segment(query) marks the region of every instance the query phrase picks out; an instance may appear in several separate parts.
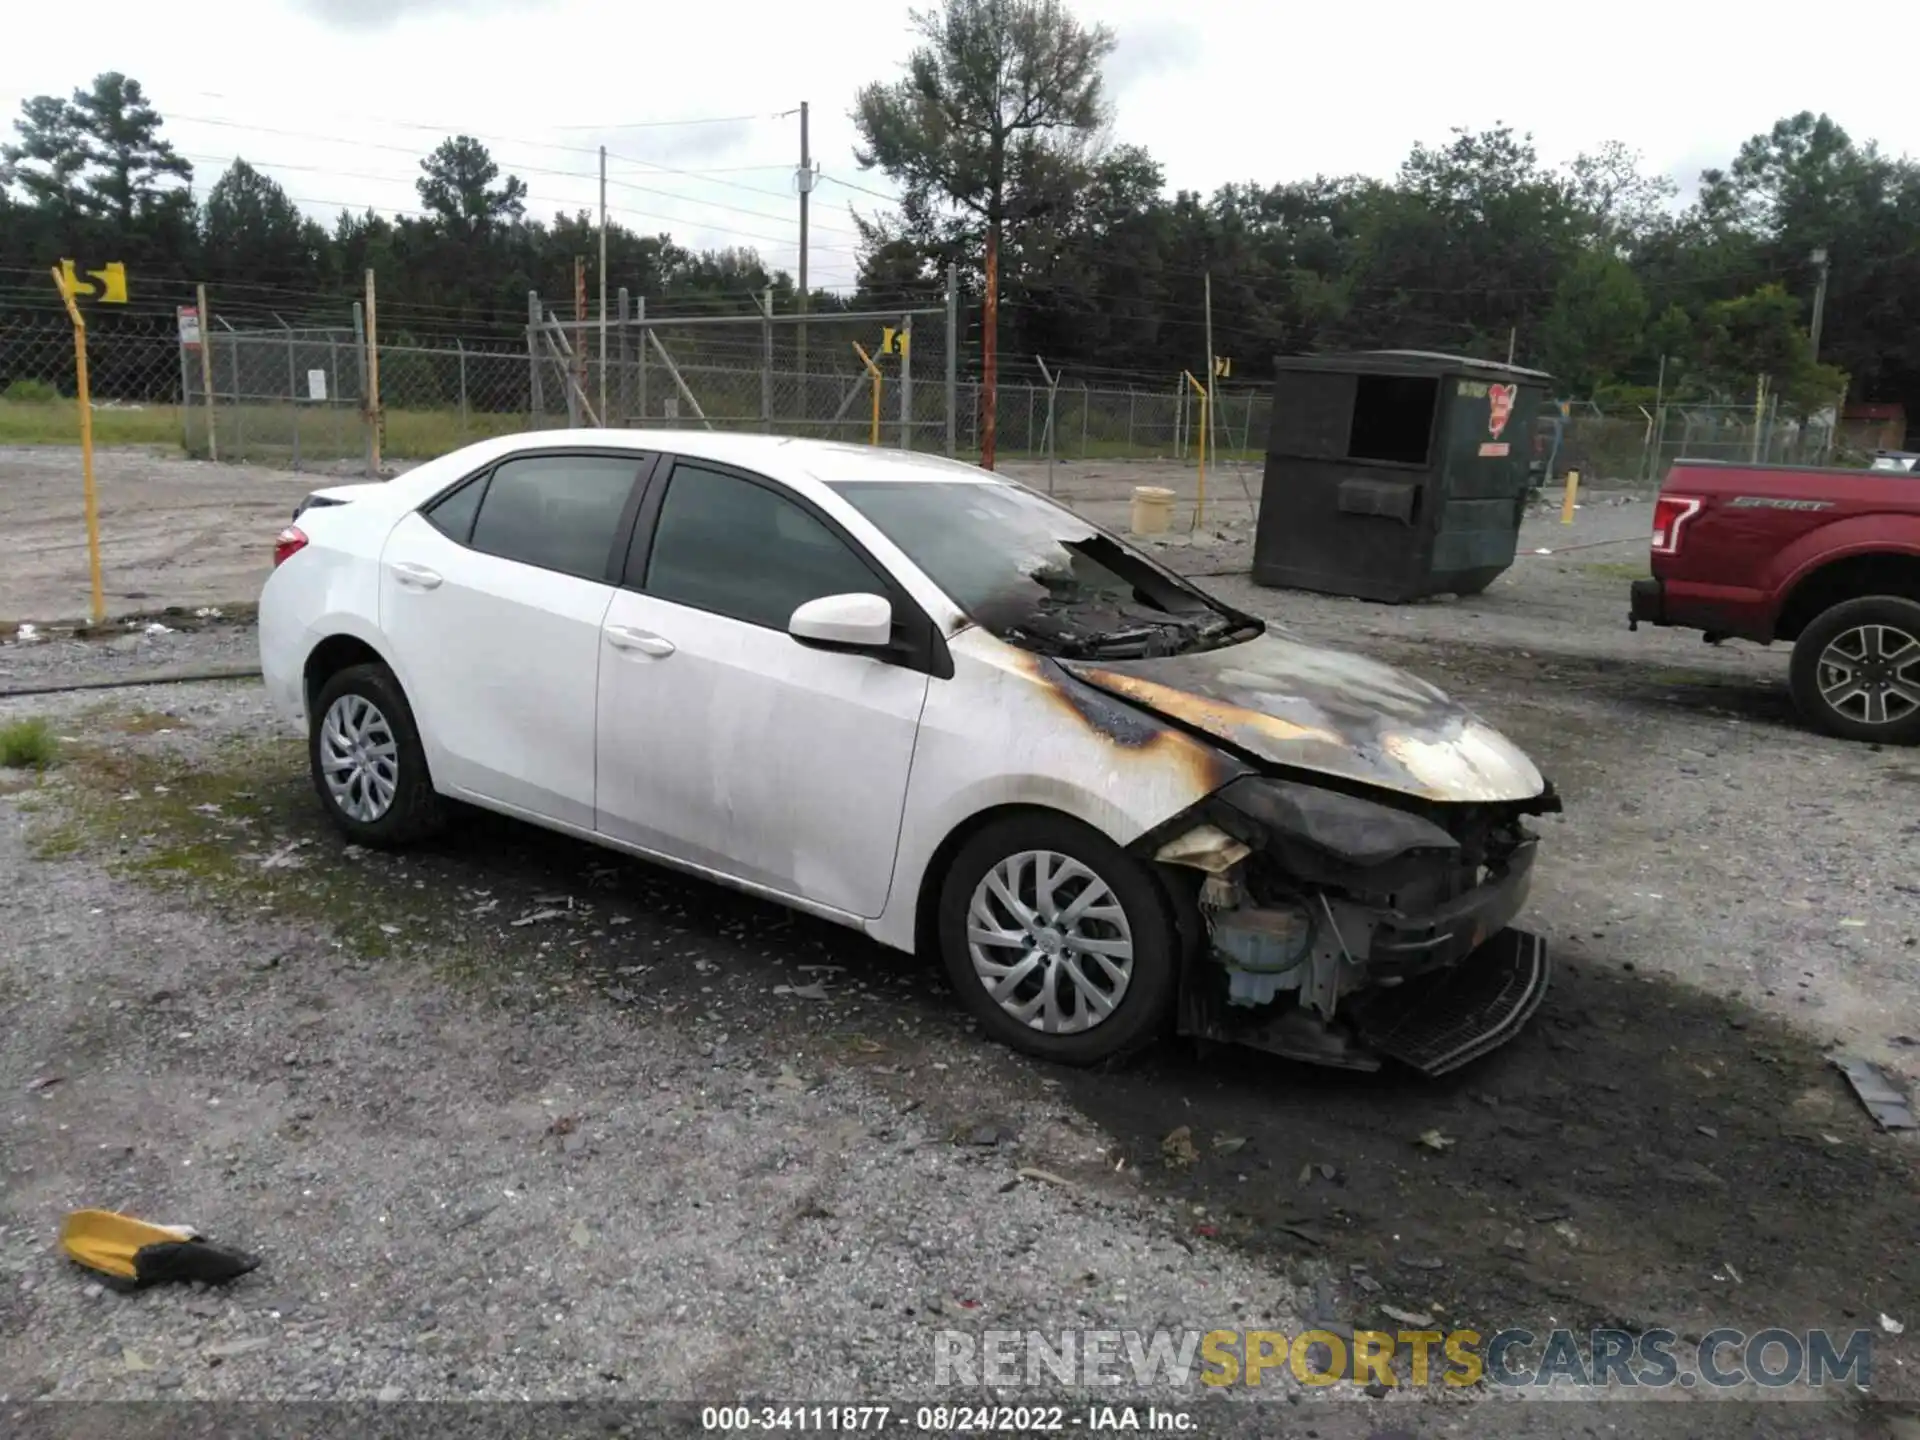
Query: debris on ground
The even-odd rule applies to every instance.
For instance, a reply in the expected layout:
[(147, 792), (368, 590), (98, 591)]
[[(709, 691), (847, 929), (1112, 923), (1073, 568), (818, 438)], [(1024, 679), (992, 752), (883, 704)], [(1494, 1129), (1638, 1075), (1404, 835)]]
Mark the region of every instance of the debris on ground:
[(65, 1077), (56, 1073), (37, 1077), (29, 1082), (26, 1088), (31, 1093), (39, 1093), (44, 1092), (59, 1084)]
[(509, 923), (516, 928), (565, 917), (567, 913), (565, 910), (554, 908), (543, 908), (528, 913)]
[(227, 1283), (258, 1268), (261, 1260), (242, 1251), (210, 1243), (192, 1226), (154, 1224), (108, 1210), (82, 1209), (66, 1215), (59, 1238), (62, 1251), (74, 1262), (111, 1278), (119, 1287), (131, 1289), (169, 1282)]
[(1161, 1147), (1162, 1156), (1168, 1168), (1186, 1168), (1197, 1162), (1199, 1155), (1192, 1138), (1191, 1127), (1181, 1125), (1164, 1137)]
[(1920, 1129), (1920, 1123), (1907, 1099), (1877, 1066), (1859, 1057), (1837, 1054), (1827, 1057), (1845, 1075), (1858, 1099), (1883, 1130), (1898, 1131)]
[(1904, 1334), (1905, 1325), (1884, 1312), (1879, 1315), (1879, 1322), (1882, 1329), (1887, 1334), (1896, 1336)]
[(1429, 1128), (1417, 1137), (1415, 1143), (1436, 1152), (1442, 1152), (1454, 1146), (1457, 1142), (1455, 1138), (1447, 1135), (1438, 1128)]
[(1069, 1189), (1074, 1188), (1074, 1182), (1070, 1180), (1046, 1170), (1032, 1167), (1022, 1167), (1016, 1171), (1017, 1178), (1037, 1181)]
[(1246, 1137), (1221, 1133), (1213, 1136), (1212, 1149), (1217, 1154), (1226, 1155), (1236, 1153), (1247, 1144)]
[(1430, 1329), (1435, 1323), (1434, 1317), (1429, 1314), (1399, 1308), (1392, 1305), (1383, 1304), (1378, 1308), (1388, 1317), (1402, 1324), (1418, 1329)]
[(776, 985), (773, 990), (774, 995), (785, 995), (800, 999), (819, 1001), (826, 1001), (830, 998), (822, 982), (816, 981), (802, 986)]
[(156, 637), (173, 633), (173, 628), (157, 621), (145, 625), (143, 633), (148, 636)]

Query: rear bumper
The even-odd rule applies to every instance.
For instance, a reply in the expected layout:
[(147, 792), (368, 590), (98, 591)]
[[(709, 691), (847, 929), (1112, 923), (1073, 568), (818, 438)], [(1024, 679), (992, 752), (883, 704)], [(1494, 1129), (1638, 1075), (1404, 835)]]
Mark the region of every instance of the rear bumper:
[(1630, 590), (1630, 628), (1637, 628), (1641, 622), (1661, 627), (1666, 624), (1664, 586), (1658, 578), (1649, 577), (1633, 581)]

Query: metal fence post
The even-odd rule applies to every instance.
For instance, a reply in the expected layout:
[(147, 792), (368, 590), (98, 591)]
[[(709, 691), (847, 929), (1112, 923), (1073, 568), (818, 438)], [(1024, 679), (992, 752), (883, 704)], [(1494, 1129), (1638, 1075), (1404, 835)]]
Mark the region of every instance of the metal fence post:
[(183, 338), (178, 341), (181, 371), (181, 393), (180, 406), (182, 429), (182, 444), (184, 453), (191, 454), (190, 429), (192, 405), (188, 348)]
[(296, 380), (296, 368), (295, 345), (292, 329), (281, 322), (287, 333), (286, 346), (288, 393), (289, 402), (292, 408), (292, 469), (297, 472), (300, 468), (300, 446), (299, 441), (300, 419), (300, 402)]
[(467, 365), (463, 342), (456, 336), (456, 348), (458, 359), (458, 379), (459, 427), (462, 440), (466, 438), (469, 427), (469, 401), (467, 377)]
[(912, 336), (913, 318), (910, 313), (902, 317), (899, 341), (901, 349), (900, 426), (899, 446), (903, 449), (912, 449), (913, 403)]
[(618, 288), (617, 301), (618, 334), (617, 339), (617, 405), (622, 427), (631, 424), (631, 375), (629, 349), (630, 340), (629, 325), (631, 314), (631, 302), (629, 290), (625, 286)]
[(647, 329), (645, 297), (641, 296), (636, 299), (636, 345), (638, 357), (636, 405), (644, 425), (648, 419), (648, 388), (649, 352), (648, 339), (651, 332)]
[(773, 379), (774, 357), (773, 320), (773, 289), (769, 287), (764, 290), (761, 300), (761, 324), (762, 336), (761, 359), (761, 422), (763, 431), (770, 434), (773, 428)]
[(1088, 455), (1088, 447), (1090, 400), (1090, 390), (1084, 380), (1081, 384), (1082, 394), (1082, 440), (1081, 455), (1084, 460)]
[(947, 457), (952, 458), (956, 455), (957, 360), (958, 326), (958, 295), (957, 264), (949, 263), (947, 276), (945, 344), (945, 387), (946, 397), (945, 440)]
[(231, 360), (230, 369), (235, 419), (235, 446), (237, 453), (232, 458), (237, 460), (244, 459), (246, 452), (244, 442), (244, 409), (241, 403), (241, 385), (239, 353), (239, 335), (229, 327), (230, 337), (229, 341)]
[[(538, 290), (528, 290), (528, 318), (527, 341), (529, 364), (529, 397), (530, 413), (537, 429), (545, 412), (539, 348), (539, 328), (542, 318), (542, 307)], [(360, 308), (356, 305), (356, 317)], [(356, 330), (360, 322), (356, 319)]]
[(1129, 382), (1128, 391), (1128, 413), (1125, 446), (1127, 452), (1130, 456), (1134, 445), (1136, 395), (1133, 386)]
[(1035, 402), (1035, 388), (1030, 382), (1027, 387), (1029, 400), (1027, 411), (1026, 436), (1026, 448), (1031, 453), (1034, 449), (1033, 434), (1033, 426)]
[[(363, 412), (366, 406), (367, 384), (367, 358), (365, 317), (363, 303), (356, 300), (352, 307), (353, 323), (355, 335), (355, 355), (357, 366), (359, 400)], [(366, 437), (366, 464), (371, 467), (371, 432), (369, 428)]]

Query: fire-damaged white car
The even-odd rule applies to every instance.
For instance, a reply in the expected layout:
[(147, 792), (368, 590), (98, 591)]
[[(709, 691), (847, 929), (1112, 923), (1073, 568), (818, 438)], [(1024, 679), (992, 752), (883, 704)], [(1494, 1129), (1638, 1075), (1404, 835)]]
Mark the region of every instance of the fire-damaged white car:
[(955, 461), (839, 444), (713, 433), (574, 430), (483, 441), (386, 482), (316, 490), (282, 533), (260, 607), (260, 652), (270, 694), (309, 737), (313, 784), (336, 825), (362, 845), (421, 841), (464, 801), (663, 863), (855, 928), (894, 948), (938, 951), (963, 1001), (993, 1036), (1059, 1062), (1093, 1063), (1172, 1030), (1365, 1069), (1387, 1057), (1436, 1073), (1492, 1049), (1533, 1013), (1548, 983), (1544, 945), (1510, 925), (1525, 901), (1537, 844), (1522, 822), (1560, 804), (1524, 753), (1431, 686), (1382, 665), (1286, 639), (1029, 488)]

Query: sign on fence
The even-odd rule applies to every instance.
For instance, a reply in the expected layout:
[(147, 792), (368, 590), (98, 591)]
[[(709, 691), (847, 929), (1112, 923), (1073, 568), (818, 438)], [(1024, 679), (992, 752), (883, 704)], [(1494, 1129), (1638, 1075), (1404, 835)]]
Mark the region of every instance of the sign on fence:
[(309, 369), (306, 375), (310, 401), (323, 402), (328, 399), (327, 374), (324, 369)]
[(679, 399), (676, 395), (663, 398), (663, 418), (670, 420), (679, 420)]
[(201, 342), (201, 333), (198, 312), (195, 306), (179, 306), (177, 312), (178, 329), (180, 342), (184, 348), (197, 350)]

